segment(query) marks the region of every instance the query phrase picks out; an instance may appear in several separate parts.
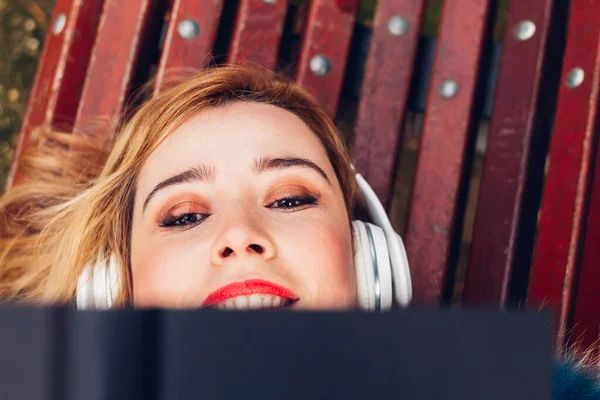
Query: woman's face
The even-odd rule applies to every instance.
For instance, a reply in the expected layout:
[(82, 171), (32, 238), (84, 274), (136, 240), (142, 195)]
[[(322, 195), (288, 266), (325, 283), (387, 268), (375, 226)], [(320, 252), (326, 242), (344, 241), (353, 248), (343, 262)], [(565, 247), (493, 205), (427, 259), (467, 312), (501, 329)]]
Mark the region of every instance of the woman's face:
[(135, 307), (193, 308), (205, 306), (235, 309), (284, 306), (296, 309), (346, 309), (356, 305), (356, 289), (350, 227), (342, 192), (333, 168), (319, 139), (302, 120), (290, 112), (271, 105), (239, 101), (221, 108), (203, 111), (177, 129), (156, 149), (143, 166), (137, 188), (133, 219), (131, 258)]

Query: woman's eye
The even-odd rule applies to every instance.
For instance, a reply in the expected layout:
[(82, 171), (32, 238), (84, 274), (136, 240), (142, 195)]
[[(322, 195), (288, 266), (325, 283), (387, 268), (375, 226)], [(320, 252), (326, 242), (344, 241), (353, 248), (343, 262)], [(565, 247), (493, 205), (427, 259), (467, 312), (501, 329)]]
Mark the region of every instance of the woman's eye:
[(198, 224), (204, 220), (208, 216), (201, 213), (187, 213), (174, 217), (169, 217), (164, 221), (162, 222), (160, 226), (169, 228), (174, 227), (190, 227)]
[(316, 204), (316, 198), (312, 196), (301, 196), (299, 197), (287, 197), (279, 199), (269, 205), (269, 208), (279, 208), (291, 210), (304, 206)]

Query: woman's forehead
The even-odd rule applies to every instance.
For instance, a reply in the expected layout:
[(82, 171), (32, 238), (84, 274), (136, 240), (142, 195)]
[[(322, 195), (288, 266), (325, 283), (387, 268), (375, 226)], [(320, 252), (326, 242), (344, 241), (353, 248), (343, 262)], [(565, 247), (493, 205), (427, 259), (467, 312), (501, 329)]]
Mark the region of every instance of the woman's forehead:
[(238, 173), (250, 169), (261, 157), (297, 157), (307, 159), (321, 166), (328, 174), (333, 172), (325, 151), (319, 139), (305, 123), (296, 115), (279, 107), (266, 104), (246, 102), (237, 102), (223, 107), (204, 110), (179, 127), (153, 152), (144, 165), (140, 176), (139, 189), (200, 163), (204, 165), (214, 166), (218, 172)]

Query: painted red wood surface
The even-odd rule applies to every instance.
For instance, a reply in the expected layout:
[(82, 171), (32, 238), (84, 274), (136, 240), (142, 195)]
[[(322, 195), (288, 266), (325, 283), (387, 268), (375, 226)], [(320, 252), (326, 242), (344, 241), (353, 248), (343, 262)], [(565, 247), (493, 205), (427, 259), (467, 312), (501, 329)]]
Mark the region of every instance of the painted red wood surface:
[(596, 159), (593, 186), (591, 194), (590, 206), (585, 237), (581, 267), (575, 304), (572, 332), (572, 342), (577, 343), (581, 350), (587, 350), (592, 346), (596, 346), (595, 351), (597, 355), (600, 331), (600, 154), (596, 153)]
[[(401, 129), (412, 76), (425, 0), (399, 0), (378, 3), (373, 25), (372, 36), (362, 88), (358, 116), (355, 128), (355, 137), (352, 151), (354, 166), (367, 180), (373, 188), (384, 205), (389, 205), (398, 152), (401, 144)], [(393, 31), (394, 23), (403, 21), (391, 19), (402, 17), (406, 25), (406, 31)]]
[[(357, 1), (312, 0), (304, 34), (302, 47), (296, 77), (296, 81), (313, 93), (330, 116), (335, 116), (339, 100), (355, 18)], [(318, 56), (326, 57), (330, 64), (330, 69), (323, 74), (317, 74), (311, 70), (311, 62)]]
[[(21, 154), (31, 143), (32, 130), (50, 128), (67, 131), (71, 129), (73, 123), (93, 45), (102, 8), (103, 0), (57, 0), (50, 21), (50, 28), (45, 40), (29, 102), (20, 133), (16, 151), (6, 185), (7, 189), (20, 178), (15, 179)], [(53, 28), (60, 16), (66, 17), (64, 27), (59, 31), (53, 32)]]
[(560, 88), (553, 133), (550, 148), (546, 181), (542, 199), (538, 238), (534, 255), (528, 299), (529, 305), (545, 307), (557, 312), (559, 337), (566, 332), (568, 320), (571, 312), (575, 283), (578, 273), (579, 256), (583, 243), (583, 226), (589, 198), (593, 145), (597, 138), (598, 87), (600, 76), (600, 0), (573, 0), (571, 4), (568, 33), (563, 66), (563, 80), (566, 81), (569, 74), (574, 68), (581, 68), (585, 75), (579, 86), (571, 88), (563, 83)]
[[(451, 243), (459, 234), (455, 229), (459, 198), (459, 190), (463, 171), (478, 72), (490, 6), (490, 1), (476, 0), (452, 0), (444, 3), (426, 110), (420, 150), (408, 220), (408, 227), (405, 237), (408, 256), (411, 266), (415, 302), (422, 304), (435, 304), (440, 300), (448, 274), (449, 258)], [(446, 80), (455, 80), (459, 89), (452, 98), (441, 97), (440, 89)]]
[(92, 136), (104, 136), (112, 134), (111, 129), (117, 124), (121, 117), (128, 99), (130, 87), (135, 73), (140, 49), (148, 26), (148, 22), (152, 9), (153, 0), (106, 0), (98, 31), (93, 53), (83, 91), (74, 129), (76, 134), (82, 133)]
[(353, 12), (353, 10), (355, 10), (356, 5), (356, 1), (354, 0), (336, 0), (336, 3), (341, 10), (344, 10), (349, 12)]
[[(179, 78), (191, 74), (204, 67), (211, 61), (211, 54), (215, 40), (223, 7), (223, 0), (174, 0), (170, 18), (164, 42), (160, 61), (156, 77), (155, 88), (155, 93), (159, 93), (167, 87), (170, 82), (174, 82)], [(187, 23), (195, 23), (198, 28), (197, 34), (186, 38), (179, 33), (180, 28), (184, 29)]]
[[(522, 210), (524, 188), (526, 181), (529, 156), (532, 144), (537, 113), (539, 91), (552, 11), (553, 0), (510, 1), (502, 56), (495, 94), (494, 105), (488, 137), (485, 161), (477, 207), (470, 261), (464, 295), (465, 303), (507, 305), (510, 279), (515, 255)], [(534, 23), (535, 30), (529, 39), (523, 40), (517, 36), (518, 29), (530, 25), (526, 22)], [(550, 118), (544, 115), (540, 118)]]
[(279, 48), (289, 1), (283, 0), (269, 2), (262, 0), (241, 0), (238, 7), (238, 12), (227, 58), (227, 63), (241, 63), (249, 61), (259, 64), (269, 69), (273, 69), (276, 67)]

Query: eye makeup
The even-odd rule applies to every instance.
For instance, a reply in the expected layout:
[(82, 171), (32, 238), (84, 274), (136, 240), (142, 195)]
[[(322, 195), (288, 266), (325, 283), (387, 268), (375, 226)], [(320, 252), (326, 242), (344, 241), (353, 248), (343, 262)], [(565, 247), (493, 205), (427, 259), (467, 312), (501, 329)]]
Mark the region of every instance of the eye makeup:
[(206, 201), (202, 200), (199, 196), (192, 194), (179, 194), (171, 197), (164, 202), (164, 206), (160, 208), (153, 219), (158, 227), (166, 229), (183, 229), (192, 227), (197, 225), (204, 221), (209, 216), (211, 212), (210, 208), (206, 206)]
[[(279, 212), (296, 212), (319, 205), (322, 197), (321, 191), (317, 189), (317, 185), (302, 177), (289, 176), (276, 179), (269, 183), (264, 192), (260, 188), (261, 184), (257, 182), (257, 194), (263, 199), (259, 201), (263, 208)], [(163, 230), (171, 230), (176, 229), (185, 230), (198, 225), (205, 221), (213, 212), (211, 205), (205, 198), (194, 192), (174, 193), (168, 198), (161, 202), (157, 212), (153, 214), (154, 225)], [(253, 201), (249, 196), (248, 201)], [(261, 190), (264, 195), (260, 194)]]

